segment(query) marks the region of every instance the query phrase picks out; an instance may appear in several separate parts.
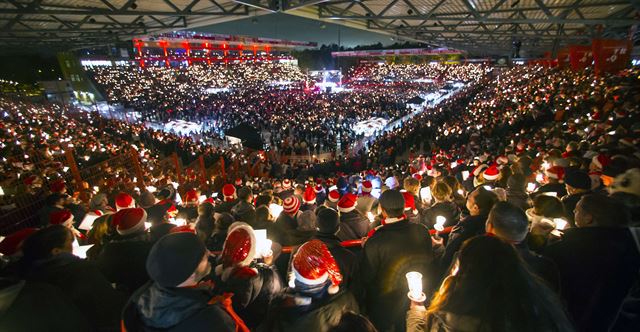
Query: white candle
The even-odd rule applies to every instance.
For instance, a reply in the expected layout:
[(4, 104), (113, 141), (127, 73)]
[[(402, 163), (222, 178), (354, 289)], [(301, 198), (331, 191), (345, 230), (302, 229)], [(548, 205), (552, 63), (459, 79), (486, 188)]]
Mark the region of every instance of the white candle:
[(422, 302), (427, 299), (422, 290), (422, 274), (418, 272), (413, 271), (407, 273), (406, 276), (408, 284), (409, 289), (408, 296), (412, 301), (418, 302)]
[(534, 183), (528, 183), (527, 186), (527, 190), (528, 192), (532, 192), (535, 191), (536, 188), (536, 184)]
[(563, 218), (554, 218), (553, 220), (555, 224), (555, 228), (558, 230), (563, 230), (568, 226), (568, 222)]
[(446, 218), (443, 216), (436, 216), (436, 222), (434, 226), (434, 229), (439, 232), (443, 231), (444, 229), (444, 225), (446, 221)]

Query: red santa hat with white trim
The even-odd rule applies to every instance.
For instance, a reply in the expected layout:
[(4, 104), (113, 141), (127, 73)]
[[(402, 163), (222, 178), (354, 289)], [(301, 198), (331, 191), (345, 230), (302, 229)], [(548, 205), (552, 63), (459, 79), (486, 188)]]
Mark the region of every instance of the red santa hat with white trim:
[(611, 162), (611, 158), (604, 154), (597, 154), (597, 155), (593, 157), (591, 161), (592, 163), (597, 169), (601, 170), (605, 167)]
[(565, 171), (563, 167), (557, 166), (553, 166), (545, 170), (545, 174), (548, 178), (555, 179), (559, 181), (562, 181), (564, 177)]
[(117, 194), (115, 199), (116, 209), (117, 211), (123, 209), (131, 208), (135, 207), (135, 201), (131, 195), (122, 192), (118, 194)]
[(316, 184), (316, 186), (314, 188), (314, 192), (317, 194), (325, 191), (324, 186), (323, 188), (322, 184)]
[(121, 235), (128, 235), (133, 234), (139, 232), (143, 232), (145, 229), (145, 223), (147, 219), (147, 215), (146, 211), (142, 208), (129, 208), (125, 209), (121, 209), (113, 215), (112, 223), (116, 226), (116, 231)]
[(68, 210), (66, 209), (62, 209), (64, 210), (60, 210), (52, 212), (49, 216), (49, 222), (51, 225), (55, 225), (64, 224), (69, 221), (73, 221), (74, 217), (72, 213)]
[(500, 171), (499, 170), (495, 164), (492, 165), (484, 170), (483, 175), (484, 179), (488, 181), (492, 181), (496, 180), (499, 176), (500, 175)]
[(367, 180), (366, 180), (362, 182), (362, 192), (363, 194), (367, 194), (371, 193), (372, 190), (372, 188), (373, 190), (371, 181)]
[(347, 193), (339, 200), (338, 205), (338, 210), (343, 213), (347, 213), (352, 211), (356, 208), (357, 204), (357, 196), (351, 193)]
[(221, 276), (222, 281), (226, 281), (236, 269), (240, 268), (252, 274), (257, 274), (257, 270), (248, 268), (256, 255), (257, 249), (257, 243), (253, 228), (249, 225), (243, 222), (234, 222), (229, 228), (227, 236), (225, 240), (220, 258), (220, 265), (215, 267), (215, 274)]
[(329, 294), (336, 294), (339, 290), (343, 278), (337, 263), (325, 244), (319, 240), (312, 240), (303, 244), (298, 250), (294, 256), (292, 264), (292, 271), (295, 278), (292, 285), (295, 289), (295, 282), (311, 286), (321, 285), (329, 281), (330, 285), (328, 289)]
[(329, 202), (335, 203), (339, 201), (340, 199), (340, 193), (335, 189), (329, 191), (328, 196), (327, 198)]
[(414, 196), (410, 193), (406, 191), (401, 191), (402, 195), (404, 199), (404, 208), (405, 212), (413, 214), (418, 214), (418, 211), (415, 205), (415, 201)]
[(303, 195), (303, 199), (304, 203), (309, 205), (317, 203), (316, 202), (316, 193), (313, 188), (314, 187), (308, 186), (305, 190), (304, 194)]
[(224, 198), (224, 201), (232, 201), (237, 198), (236, 193), (236, 189), (234, 185), (230, 184), (225, 184), (222, 189), (222, 193)]
[(482, 172), (483, 171), (488, 167), (486, 164), (481, 164), (477, 166), (471, 172), (474, 177), (478, 177)]

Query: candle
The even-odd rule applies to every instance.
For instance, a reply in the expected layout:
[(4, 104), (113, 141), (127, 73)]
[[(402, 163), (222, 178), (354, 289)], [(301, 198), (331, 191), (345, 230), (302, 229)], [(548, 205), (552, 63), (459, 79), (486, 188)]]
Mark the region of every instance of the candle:
[(407, 273), (406, 276), (409, 290), (408, 295), (409, 299), (415, 302), (422, 302), (426, 300), (426, 296), (422, 290), (422, 274), (418, 272), (413, 271)]
[(259, 252), (262, 258), (263, 257), (269, 257), (273, 255), (272, 246), (272, 240), (266, 239), (264, 239), (257, 244)]
[(443, 231), (444, 229), (444, 225), (446, 221), (446, 218), (443, 216), (436, 216), (436, 222), (434, 226), (434, 229), (439, 232)]
[(463, 171), (462, 170), (462, 175), (463, 181), (466, 181), (468, 178), (470, 174), (469, 171), (465, 171), (467, 170)]
[(540, 173), (539, 172), (536, 176), (536, 181), (540, 183), (543, 182), (544, 179), (542, 174)]
[(527, 186), (527, 190), (528, 192), (532, 192), (535, 191), (536, 188), (536, 184), (534, 183), (528, 183)]

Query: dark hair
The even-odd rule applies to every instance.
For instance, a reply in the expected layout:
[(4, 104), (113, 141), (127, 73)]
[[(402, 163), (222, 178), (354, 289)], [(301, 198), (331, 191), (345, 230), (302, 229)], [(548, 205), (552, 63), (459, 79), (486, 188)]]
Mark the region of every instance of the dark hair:
[(264, 193), (263, 193), (259, 195), (258, 195), (255, 201), (255, 205), (256, 207), (260, 207), (262, 205), (268, 206), (272, 201), (272, 196)]
[(526, 179), (524, 175), (520, 173), (516, 173), (511, 175), (507, 181), (507, 188), (510, 189), (520, 191), (524, 191), (525, 189), (526, 184)]
[(522, 209), (508, 202), (499, 202), (494, 205), (489, 214), (487, 221), (487, 223), (491, 224), (496, 235), (508, 241), (517, 242), (523, 241), (526, 237), (528, 230), (528, 220), (526, 215)]
[(387, 216), (392, 218), (401, 216), (404, 212), (404, 204), (405, 204), (403, 195), (399, 191), (395, 190), (387, 190), (381, 194), (379, 200), (380, 205), (387, 214)]
[(631, 215), (629, 210), (625, 204), (614, 198), (600, 194), (589, 194), (582, 196), (580, 205), (584, 212), (592, 216), (595, 225), (599, 226), (614, 227), (624, 227), (629, 225), (631, 221)]
[(228, 229), (235, 221), (235, 218), (230, 213), (224, 212), (226, 213), (221, 213), (221, 214), (215, 221), (215, 229), (220, 231), (224, 231)]
[(269, 221), (270, 210), (269, 209), (266, 205), (262, 205), (255, 209), (255, 220), (259, 222), (264, 221)]
[(239, 189), (237, 195), (240, 200), (245, 200), (253, 194), (251, 189), (247, 187), (243, 187)]
[(346, 311), (342, 316), (339, 322), (336, 326), (331, 327), (327, 332), (377, 332), (377, 330), (369, 320), (364, 316), (351, 311)]
[(66, 227), (62, 225), (51, 225), (35, 232), (25, 240), (22, 247), (23, 257), (23, 261), (28, 265), (38, 260), (49, 258), (53, 249), (63, 247), (69, 236), (73, 236), (70, 230)]
[(480, 322), (476, 330), (487, 331), (570, 331), (574, 330), (557, 295), (537, 277), (527, 270), (526, 266), (512, 245), (497, 237), (491, 236), (477, 236), (466, 241), (459, 252), (457, 274), (448, 277), (434, 297), (428, 310), (430, 316), (445, 312), (476, 318)]
[(533, 204), (535, 212), (537, 215), (549, 218), (560, 218), (565, 216), (565, 212), (564, 207), (561, 201), (556, 197), (540, 194), (535, 197)]
[(478, 207), (481, 215), (487, 215), (490, 211), (493, 206), (498, 200), (497, 195), (492, 191), (486, 189), (482, 186), (480, 186), (474, 191), (478, 193), (475, 197), (475, 203)]

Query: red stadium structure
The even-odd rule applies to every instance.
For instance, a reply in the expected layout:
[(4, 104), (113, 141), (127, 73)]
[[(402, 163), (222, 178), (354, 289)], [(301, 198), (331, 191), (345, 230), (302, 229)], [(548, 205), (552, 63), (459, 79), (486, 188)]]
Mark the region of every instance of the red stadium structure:
[(164, 63), (165, 66), (169, 66), (173, 63), (185, 63), (189, 65), (195, 62), (222, 62), (227, 63), (236, 61), (240, 62), (245, 61), (275, 61), (292, 59), (285, 53), (295, 48), (314, 48), (318, 45), (313, 42), (290, 41), (277, 39), (248, 37), (217, 34), (210, 34), (191, 32), (174, 32), (132, 39), (135, 50), (135, 60), (143, 67), (150, 64)]

